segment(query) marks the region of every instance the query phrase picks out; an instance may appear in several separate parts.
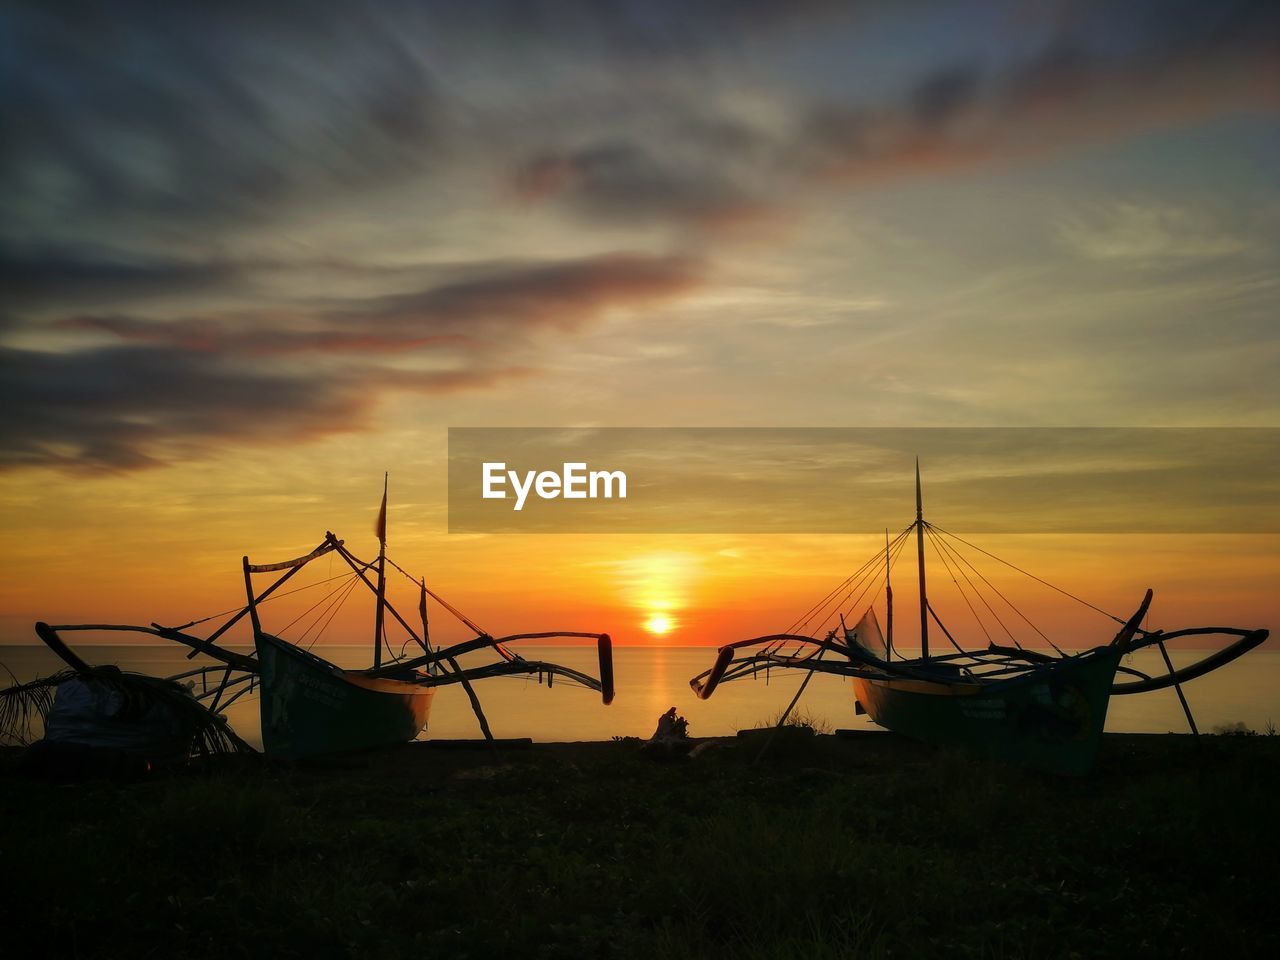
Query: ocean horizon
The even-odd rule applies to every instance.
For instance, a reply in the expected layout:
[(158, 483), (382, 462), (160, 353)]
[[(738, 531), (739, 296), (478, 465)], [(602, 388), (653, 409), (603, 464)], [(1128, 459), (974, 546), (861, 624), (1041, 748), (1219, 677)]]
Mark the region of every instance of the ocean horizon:
[[(616, 736), (649, 737), (662, 713), (673, 706), (688, 720), (691, 737), (718, 737), (774, 723), (797, 691), (806, 674), (793, 670), (778, 670), (722, 686), (710, 700), (699, 701), (687, 684), (690, 678), (713, 664), (714, 646), (621, 646), (614, 649), (617, 697), (606, 707), (594, 692), (560, 680), (549, 690), (535, 678), (504, 678), (482, 681), (475, 686), (495, 737), (529, 737), (538, 742), (606, 740)], [(1205, 733), (1239, 724), (1261, 733), (1280, 720), (1280, 653), (1263, 649), (1183, 687), (1199, 727)], [(1188, 733), (1187, 721), (1173, 689), (1136, 696), (1112, 697), (1105, 729), (1111, 733)], [(75, 649), (92, 662), (165, 677), (213, 662), (201, 656), (188, 660), (184, 649), (170, 644), (80, 644)], [(839, 729), (880, 730), (867, 716), (855, 716), (852, 686), (847, 679), (817, 673), (794, 711), (822, 732)], [(438, 691), (423, 738), (466, 739), (482, 736), (463, 690), (455, 684)], [(26, 643), (0, 645), (0, 664), (20, 682), (55, 673), (64, 666), (47, 647)], [(553, 661), (594, 674), (597, 666), (594, 647), (579, 645), (523, 646), (520, 653), (527, 659)], [(255, 747), (261, 747), (257, 691), (234, 702), (226, 714), (237, 732)], [(368, 667), (368, 644), (315, 646), (315, 651), (343, 667)], [(1144, 650), (1123, 661), (1152, 675), (1165, 672), (1157, 651)], [(1175, 666), (1195, 661), (1203, 652), (1194, 648), (1170, 649)], [(466, 663), (480, 663), (484, 655), (472, 655)]]

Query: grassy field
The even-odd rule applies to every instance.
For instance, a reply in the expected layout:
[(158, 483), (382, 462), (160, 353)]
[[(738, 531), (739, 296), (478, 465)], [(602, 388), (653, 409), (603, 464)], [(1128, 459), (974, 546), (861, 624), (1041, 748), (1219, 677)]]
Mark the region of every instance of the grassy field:
[(759, 738), (711, 742), (693, 758), (655, 760), (627, 743), (543, 745), (500, 753), (413, 745), (316, 765), (285, 765), (249, 758), (136, 782), (57, 786), (12, 776), (0, 778), (0, 844), (9, 875), (0, 916), (11, 947), (25, 941), (61, 956), (534, 957), (843, 957), (1270, 956), (1279, 943), (1273, 920), (1279, 737), (1107, 737), (1099, 770), (1084, 780), (1051, 779), (928, 750), (887, 735), (845, 739), (787, 731), (758, 763)]

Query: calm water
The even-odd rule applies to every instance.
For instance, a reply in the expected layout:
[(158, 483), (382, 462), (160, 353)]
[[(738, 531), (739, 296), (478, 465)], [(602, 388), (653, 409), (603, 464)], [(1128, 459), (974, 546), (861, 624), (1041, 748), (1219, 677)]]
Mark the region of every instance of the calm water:
[[(741, 681), (721, 687), (710, 701), (697, 701), (686, 683), (690, 677), (711, 665), (715, 652), (712, 648), (632, 647), (615, 649), (616, 700), (610, 707), (602, 706), (596, 693), (562, 682), (550, 690), (533, 680), (506, 678), (483, 681), (476, 686), (496, 737), (528, 736), (540, 741), (600, 740), (617, 735), (650, 736), (660, 714), (673, 705), (686, 717), (693, 736), (729, 735), (742, 728), (762, 725), (785, 709), (803, 676), (775, 670), (771, 680)], [(1280, 654), (1263, 648), (1184, 688), (1202, 731), (1237, 721), (1261, 732), (1271, 720), (1280, 725)], [(1119, 732), (1186, 732), (1186, 722), (1173, 690), (1112, 699), (1106, 729)], [(156, 675), (172, 675), (205, 662), (203, 657), (188, 662), (182, 649), (167, 645), (83, 646), (77, 649), (91, 661)], [(865, 717), (855, 717), (849, 682), (833, 676), (815, 675), (797, 709), (835, 728), (878, 729)], [(454, 684), (437, 693), (428, 727), (430, 737), (467, 738), (480, 736), (464, 692)], [(22, 681), (54, 672), (62, 665), (46, 648), (32, 645), (0, 645), (0, 661)], [(597, 671), (594, 648), (575, 647), (537, 648), (527, 644), (521, 651), (526, 658), (552, 660), (593, 674)], [(228, 715), (239, 734), (259, 746), (257, 693), (233, 703)], [(330, 646), (316, 651), (345, 667), (368, 666), (368, 648)], [(1152, 674), (1163, 672), (1157, 652), (1140, 652), (1128, 662)], [(1173, 651), (1175, 664), (1198, 660), (1199, 651)]]

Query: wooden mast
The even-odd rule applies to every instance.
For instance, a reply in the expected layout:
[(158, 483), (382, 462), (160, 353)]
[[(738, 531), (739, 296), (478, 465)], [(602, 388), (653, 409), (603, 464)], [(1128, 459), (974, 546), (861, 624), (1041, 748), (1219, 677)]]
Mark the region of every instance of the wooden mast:
[(373, 668), (378, 668), (381, 663), (381, 649), (384, 626), (386, 521), (388, 476), (384, 473), (384, 492), (376, 526), (376, 530), (380, 544), (377, 568), (377, 603), (375, 617)]
[(921, 653), (922, 659), (929, 659), (928, 640), (928, 604), (927, 600), (924, 555), (924, 523), (922, 513), (922, 497), (919, 460), (917, 456), (916, 463), (916, 491), (917, 511), (915, 524), (917, 531), (919, 586), (921, 635)]
[(891, 659), (893, 647), (893, 619), (892, 590), (890, 580), (890, 553), (889, 532), (887, 527), (885, 531), (886, 547), (885, 553), (886, 577), (886, 600), (887, 610), (886, 633), (886, 660)]

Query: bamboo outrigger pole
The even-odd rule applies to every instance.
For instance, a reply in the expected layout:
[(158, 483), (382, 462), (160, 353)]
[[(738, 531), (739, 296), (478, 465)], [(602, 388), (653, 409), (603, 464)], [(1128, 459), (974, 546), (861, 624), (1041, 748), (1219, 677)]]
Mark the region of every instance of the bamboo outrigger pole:
[(377, 605), (375, 619), (373, 666), (376, 670), (381, 664), (381, 654), (382, 636), (384, 627), (386, 528), (387, 498), (388, 475), (384, 473), (384, 492), (376, 526), (376, 530), (380, 544), (377, 568)]
[[(322, 543), (311, 553), (293, 560), (273, 564), (257, 565), (248, 564), (248, 557), (243, 558), (244, 563), (248, 565), (250, 573), (274, 572), (280, 570), (287, 571), (257, 596), (249, 598), (250, 603), (232, 616), (202, 642), (206, 647), (214, 644), (216, 640), (246, 615), (250, 613), (250, 607), (261, 603), (296, 574), (309, 562), (336, 548), (327, 541)], [(169, 631), (168, 639), (176, 639), (179, 632), (204, 621), (193, 621), (178, 627), (162, 629)], [(192, 659), (206, 650), (194, 645), (192, 649), (187, 655), (187, 659)], [(186, 638), (178, 642), (189, 642)]]
[[(467, 696), (485, 739), (493, 747), (494, 738), (477, 694), (465, 673), (455, 658), (448, 656), (447, 661), (461, 683)], [(429, 652), (429, 632), (427, 606), (426, 602), (428, 593), (425, 583), (425, 578), (421, 578), (420, 585), (419, 613), (422, 624), (424, 645)], [(434, 672), (435, 664), (430, 666)]]
[(924, 555), (924, 525), (922, 513), (922, 497), (919, 460), (917, 456), (916, 463), (916, 522), (918, 549), (919, 588), (921, 635), (921, 659), (929, 659), (928, 638), (928, 604), (927, 600)]

